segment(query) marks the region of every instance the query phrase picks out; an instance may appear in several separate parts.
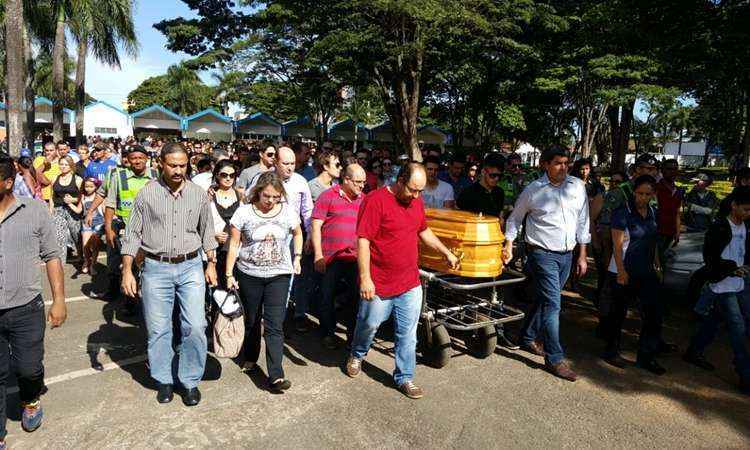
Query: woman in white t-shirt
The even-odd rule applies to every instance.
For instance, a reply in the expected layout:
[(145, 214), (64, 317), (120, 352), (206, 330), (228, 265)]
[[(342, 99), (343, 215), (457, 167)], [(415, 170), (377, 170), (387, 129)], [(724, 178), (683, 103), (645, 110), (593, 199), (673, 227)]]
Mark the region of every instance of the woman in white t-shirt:
[[(246, 336), (242, 353), (245, 360), (255, 344), (247, 336), (262, 305), (265, 333), (266, 353), (269, 388), (278, 393), (291, 387), (291, 382), (285, 378), (282, 366), (284, 340), (283, 325), (290, 282), (293, 273), (299, 275), (303, 241), (299, 215), (285, 199), (285, 192), (282, 180), (275, 172), (266, 172), (260, 175), (248, 198), (248, 203), (239, 207), (230, 221), (230, 242), (226, 270), (227, 285), (232, 288), (239, 288), (245, 311)], [(290, 243), (293, 239), (293, 255), (290, 254)]]

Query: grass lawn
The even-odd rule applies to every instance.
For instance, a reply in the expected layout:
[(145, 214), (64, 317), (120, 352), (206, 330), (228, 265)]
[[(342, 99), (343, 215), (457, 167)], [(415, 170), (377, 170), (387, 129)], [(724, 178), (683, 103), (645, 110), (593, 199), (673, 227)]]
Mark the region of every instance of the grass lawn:
[[(720, 201), (729, 194), (733, 189), (731, 181), (716, 181), (707, 189), (715, 193)], [(676, 183), (678, 186), (683, 188), (688, 192), (691, 190), (695, 183), (689, 181), (682, 181), (678, 180)]]

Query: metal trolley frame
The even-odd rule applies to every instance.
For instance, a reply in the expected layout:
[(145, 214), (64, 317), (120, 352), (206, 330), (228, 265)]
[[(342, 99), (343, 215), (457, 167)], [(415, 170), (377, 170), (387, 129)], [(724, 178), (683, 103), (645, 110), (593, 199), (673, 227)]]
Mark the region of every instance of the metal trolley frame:
[(476, 279), (428, 271), (420, 269), (420, 276), (423, 290), (420, 323), (419, 342), (422, 355), (431, 366), (439, 368), (444, 367), (450, 361), (452, 344), (449, 331), (462, 335), (465, 344), (471, 354), (480, 358), (485, 358), (494, 352), (497, 341), (496, 325), (522, 320), (525, 316), (522, 311), (504, 304), (498, 288), (526, 281), (526, 275), (506, 267), (499, 278)]

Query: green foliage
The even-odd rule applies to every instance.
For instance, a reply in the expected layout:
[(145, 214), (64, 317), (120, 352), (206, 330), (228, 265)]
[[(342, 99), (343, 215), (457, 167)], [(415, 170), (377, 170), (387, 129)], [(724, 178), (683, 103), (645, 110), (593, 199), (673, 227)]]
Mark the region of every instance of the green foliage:
[(221, 105), (215, 88), (205, 85), (194, 71), (182, 65), (176, 65), (169, 67), (167, 74), (146, 79), (134, 90), (128, 94), (129, 112), (134, 112), (155, 104), (159, 104), (181, 115), (190, 115), (210, 107), (220, 109)]

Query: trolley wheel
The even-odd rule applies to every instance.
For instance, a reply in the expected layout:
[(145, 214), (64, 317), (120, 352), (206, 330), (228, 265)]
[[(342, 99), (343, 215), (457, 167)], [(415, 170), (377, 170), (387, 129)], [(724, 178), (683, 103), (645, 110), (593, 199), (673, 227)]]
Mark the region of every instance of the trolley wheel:
[(421, 330), (420, 337), (423, 356), (428, 364), (435, 368), (441, 368), (447, 365), (450, 360), (451, 354), (451, 339), (446, 328), (441, 324), (433, 324), (431, 330), (432, 340), (428, 343), (426, 325), (420, 325)]
[(466, 339), (465, 343), (470, 353), (477, 358), (485, 358), (493, 354), (497, 344), (497, 333), (494, 325), (485, 325), (485, 326), (476, 330)]

